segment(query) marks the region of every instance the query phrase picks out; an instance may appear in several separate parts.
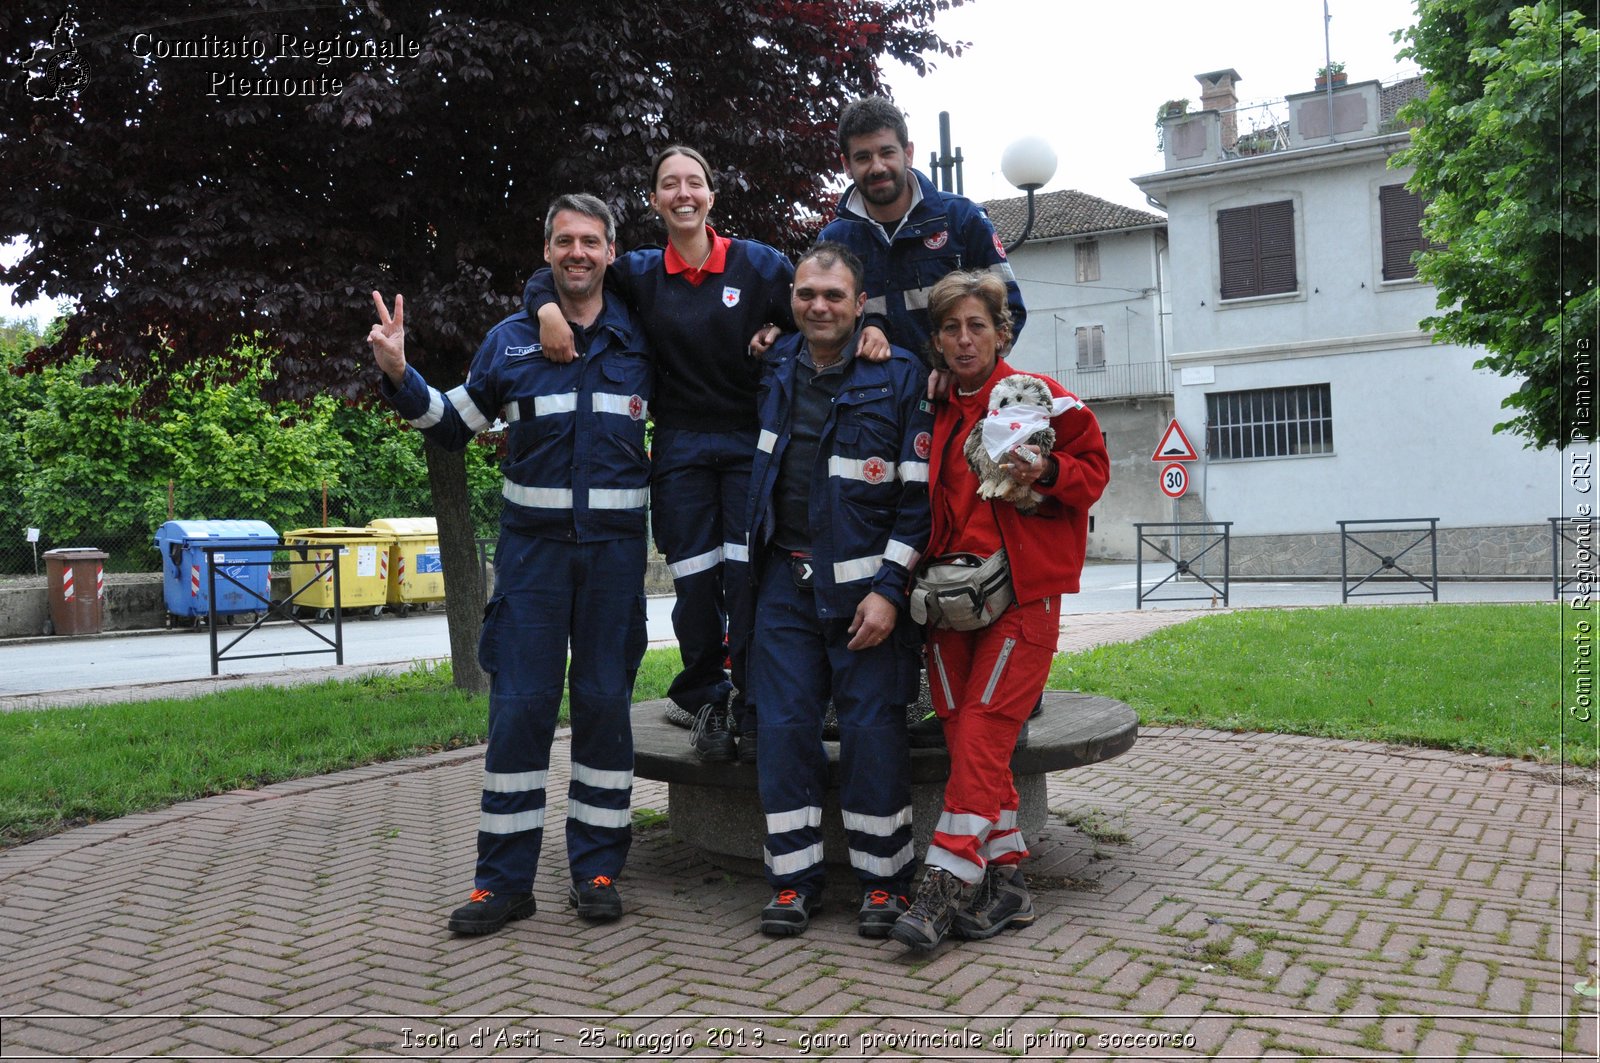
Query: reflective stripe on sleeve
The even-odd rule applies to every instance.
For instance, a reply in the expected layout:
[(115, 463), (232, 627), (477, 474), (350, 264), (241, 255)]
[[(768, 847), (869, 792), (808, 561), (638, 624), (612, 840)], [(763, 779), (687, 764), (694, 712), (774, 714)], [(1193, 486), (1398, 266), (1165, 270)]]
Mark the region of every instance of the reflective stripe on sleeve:
[(759, 434), (757, 444), (759, 450), (766, 453), (772, 453), (774, 449), (777, 439), (776, 434), (768, 430), (762, 429)]
[(881, 566), (883, 554), (876, 554), (871, 556), (852, 559), (835, 563), (832, 568), (835, 583), (843, 583), (852, 582), (873, 577)]
[(713, 569), (723, 561), (723, 547), (718, 547), (698, 555), (667, 564), (669, 575), (675, 580)]
[(449, 391), (445, 397), (455, 409), (471, 432), (475, 434), (489, 427), (490, 420), (477, 406), (466, 389), (466, 385), (462, 385)]
[(1003, 280), (1009, 283), (1015, 283), (1015, 278), (1013, 269), (1011, 265), (1008, 261), (1001, 261), (988, 267), (989, 271), (995, 273)]
[(902, 482), (916, 482), (927, 483), (929, 476), (929, 466), (927, 462), (909, 461), (899, 463), (897, 473)]
[(502, 410), (501, 418), (507, 425), (515, 423), (521, 419), (519, 404), (515, 399), (506, 403)]
[(927, 309), (931, 286), (922, 288), (908, 289), (902, 292), (907, 310), (923, 310)]
[(887, 300), (886, 296), (879, 296), (875, 297), (869, 297), (866, 301), (863, 314), (887, 314)]
[(429, 401), (427, 410), (417, 418), (407, 421), (410, 425), (420, 430), (432, 427), (438, 424), (442, 419), (445, 400), (443, 395), (436, 389), (430, 386), (427, 388)]
[(914, 568), (920, 555), (918, 551), (899, 541), (891, 539), (886, 543), (883, 559), (900, 565), (909, 570)]
[(744, 544), (724, 543), (722, 548), (724, 559), (730, 562), (748, 563), (749, 559), (748, 547)]

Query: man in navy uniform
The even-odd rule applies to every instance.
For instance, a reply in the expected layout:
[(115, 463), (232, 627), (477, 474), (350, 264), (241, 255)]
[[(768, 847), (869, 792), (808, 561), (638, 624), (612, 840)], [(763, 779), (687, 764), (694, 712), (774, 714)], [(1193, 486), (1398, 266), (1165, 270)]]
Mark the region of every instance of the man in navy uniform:
[(459, 449), (498, 419), (507, 425), (501, 531), (495, 556), (496, 578), (480, 641), (479, 660), (491, 679), (488, 741), (479, 825), (475, 890), (448, 922), (458, 934), (485, 934), (536, 912), (533, 888), (544, 828), (550, 752), (570, 656), (571, 771), (565, 827), (571, 882), (567, 898), (580, 917), (596, 922), (618, 919), (623, 909), (614, 881), (623, 869), (631, 839), (630, 799), (634, 771), (630, 710), (633, 679), (643, 654), (648, 472), (643, 435), (653, 379), (641, 329), (625, 305), (603, 293), (603, 273), (614, 257), (615, 222), (605, 204), (591, 195), (565, 195), (554, 200), (546, 217), (544, 254), (555, 274), (561, 309), (574, 329), (580, 358), (559, 364), (540, 357), (537, 324), (526, 307), (494, 326), (475, 355), (466, 384), (442, 394), (405, 363), (402, 298), (396, 295), (393, 316), (375, 291), (379, 322), (368, 335), (387, 399), (412, 425), (446, 448)]
[(757, 757), (760, 795), (766, 822), (764, 857), (774, 896), (761, 914), (761, 931), (776, 936), (802, 933), (821, 902), (824, 873), (821, 819), (829, 767), (822, 740), (824, 709), (832, 697), (840, 732), (840, 795), (849, 860), (863, 890), (857, 928), (864, 937), (885, 937), (903, 910), (915, 860), (911, 832), (910, 768), (903, 706), (915, 697), (921, 634), (905, 613), (909, 580), (931, 528), (927, 486), (932, 419), (925, 397), (927, 371), (910, 352), (894, 347), (884, 362), (857, 357), (858, 321), (865, 301), (860, 261), (840, 244), (822, 243), (808, 251), (796, 265), (791, 307), (800, 333), (783, 337), (770, 351), (759, 404), (761, 426), (751, 478), (751, 556), (757, 588), (749, 677), (761, 718)]

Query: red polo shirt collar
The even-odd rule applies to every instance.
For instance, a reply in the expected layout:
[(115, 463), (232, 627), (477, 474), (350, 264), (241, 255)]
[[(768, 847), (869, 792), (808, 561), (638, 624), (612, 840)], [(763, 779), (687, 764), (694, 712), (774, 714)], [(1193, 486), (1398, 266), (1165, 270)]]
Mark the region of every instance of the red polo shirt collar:
[(727, 252), (731, 242), (730, 238), (720, 237), (711, 226), (707, 224), (706, 231), (711, 241), (711, 252), (705, 263), (698, 268), (685, 261), (677, 252), (669, 241), (664, 253), (664, 266), (668, 274), (682, 273), (685, 279), (692, 285), (698, 286), (708, 274), (725, 272)]

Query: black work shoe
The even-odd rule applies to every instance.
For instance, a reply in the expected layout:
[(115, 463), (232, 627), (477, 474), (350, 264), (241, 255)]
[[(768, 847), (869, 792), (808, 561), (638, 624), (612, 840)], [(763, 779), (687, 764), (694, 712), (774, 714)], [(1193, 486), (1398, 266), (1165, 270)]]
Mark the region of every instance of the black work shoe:
[(730, 728), (730, 715), (726, 698), (720, 701), (706, 703), (699, 708), (690, 735), (691, 744), (700, 760), (710, 762), (732, 762), (736, 756), (735, 740)]
[(914, 749), (938, 749), (947, 747), (942, 720), (930, 709), (922, 716), (907, 726), (908, 745)]
[(622, 916), (622, 902), (610, 876), (599, 875), (584, 881), (573, 883), (569, 888), (568, 901), (580, 917), (591, 922), (611, 922)]
[(507, 922), (530, 917), (536, 913), (536, 903), (531, 893), (496, 894), (488, 890), (474, 889), (468, 903), (456, 909), (449, 918), (448, 929), (454, 933), (464, 935), (478, 935), (490, 933), (503, 927)]
[(1017, 865), (1001, 866), (991, 864), (986, 870), (985, 879), (970, 904), (954, 917), (952, 932), (956, 937), (969, 940), (987, 939), (1008, 928), (1019, 928), (1034, 924), (1036, 915), (1023, 873)]
[(811, 917), (821, 910), (821, 896), (801, 893), (791, 889), (784, 889), (778, 891), (762, 911), (760, 926), (762, 933), (772, 936), (788, 936), (800, 934), (808, 927)]
[(969, 889), (957, 876), (942, 868), (931, 867), (926, 872), (917, 896), (906, 913), (900, 916), (890, 931), (890, 936), (905, 945), (921, 950), (932, 950), (943, 941), (951, 926), (955, 915), (967, 904)]
[(864, 894), (858, 916), (858, 932), (861, 937), (880, 939), (888, 936), (895, 923), (907, 910), (909, 906), (905, 895), (888, 890), (880, 889), (867, 889)]
[(737, 759), (739, 763), (753, 765), (757, 763), (758, 756), (757, 747), (757, 731), (753, 730), (739, 735), (736, 742), (737, 750)]

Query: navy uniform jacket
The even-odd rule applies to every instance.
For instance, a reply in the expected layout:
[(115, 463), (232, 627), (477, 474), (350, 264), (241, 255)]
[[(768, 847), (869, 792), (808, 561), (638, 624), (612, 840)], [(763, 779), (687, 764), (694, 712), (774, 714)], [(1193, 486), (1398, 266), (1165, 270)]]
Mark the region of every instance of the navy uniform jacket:
[(840, 199), (836, 219), (825, 226), (818, 239), (841, 242), (862, 260), (865, 270), (866, 311), (863, 324), (881, 327), (892, 343), (911, 350), (926, 363), (931, 357), (927, 346), (931, 330), (927, 308), (928, 294), (935, 283), (953, 270), (992, 270), (1006, 283), (1014, 335), (1020, 334), (1026, 317), (1021, 294), (1002, 244), (983, 208), (965, 197), (941, 192), (919, 171), (911, 170), (923, 196), (890, 240), (880, 226), (853, 206), (859, 201), (853, 188)]
[(528, 535), (583, 543), (645, 535), (649, 472), (644, 431), (654, 379), (642, 331), (622, 301), (608, 295), (592, 342), (573, 363), (555, 364), (541, 357), (537, 323), (524, 309), (493, 327), (474, 357), (466, 383), (444, 394), (433, 388), (409, 365), (402, 387), (394, 388), (384, 376), (382, 392), (399, 413), (436, 443), (456, 451), (499, 418), (508, 425), (501, 526)]
[[(893, 347), (891, 358), (883, 363), (851, 358), (821, 435), (809, 502), (815, 597), (819, 618), (850, 618), (868, 592), (878, 592), (904, 612), (910, 576), (928, 540), (931, 520), (928, 496), (928, 466), (933, 418), (925, 396), (927, 371), (909, 351)], [(791, 428), (790, 420), (802, 335), (785, 335), (768, 353), (759, 404), (760, 432), (751, 477), (750, 527), (752, 570), (758, 570), (774, 534), (774, 491)]]

